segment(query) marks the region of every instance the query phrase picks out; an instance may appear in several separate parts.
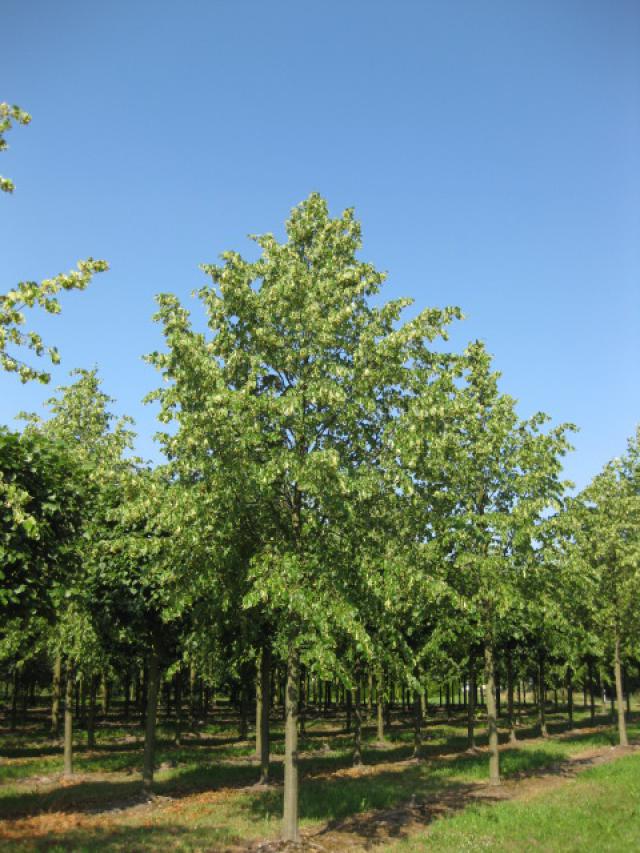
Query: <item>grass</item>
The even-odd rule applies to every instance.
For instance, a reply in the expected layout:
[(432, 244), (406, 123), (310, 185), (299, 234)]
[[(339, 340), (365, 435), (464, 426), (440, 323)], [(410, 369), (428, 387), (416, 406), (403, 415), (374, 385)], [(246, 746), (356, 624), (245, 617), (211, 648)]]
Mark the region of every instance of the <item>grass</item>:
[[(197, 737), (186, 735), (182, 747), (173, 745), (171, 727), (160, 728), (155, 789), (160, 799), (151, 805), (140, 800), (141, 730), (137, 727), (111, 724), (99, 733), (96, 748), (90, 751), (78, 743), (75, 758), (76, 780), (63, 781), (60, 749), (36, 723), (16, 734), (0, 733), (0, 786), (0, 845), (9, 851), (74, 850), (100, 851), (221, 850), (242, 840), (277, 837), (282, 810), (281, 722), (274, 722), (273, 777), (275, 784), (266, 788), (252, 788), (258, 777), (252, 742), (237, 740), (232, 718), (201, 727)], [(459, 802), (487, 776), (487, 754), (466, 752), (465, 723), (462, 714), (457, 721), (431, 720), (425, 730), (424, 759), (420, 762), (409, 762), (412, 748), (409, 722), (395, 721), (384, 747), (376, 745), (373, 725), (365, 730), (364, 757), (367, 768), (363, 774), (351, 774), (352, 742), (335, 719), (314, 718), (300, 744), (303, 780), (300, 803), (301, 827), (309, 831), (355, 819), (369, 811), (398, 808), (413, 798), (429, 799), (446, 797)], [(615, 729), (600, 717), (598, 731), (591, 731), (588, 716), (577, 713), (575, 731), (567, 732), (563, 718), (550, 714), (551, 739), (523, 740), (501, 752), (501, 768), (505, 778), (552, 768), (579, 751), (616, 744)], [(431, 834), (461, 818), (480, 820), (484, 808), (470, 805), (460, 816), (435, 823), (429, 834), (415, 844), (431, 845)], [(525, 720), (519, 736), (535, 736), (534, 720)], [(630, 725), (630, 737), (640, 737), (640, 719)], [(471, 849), (445, 846), (397, 849)], [(515, 804), (486, 807), (487, 815), (504, 806)], [(475, 832), (463, 826), (462, 835)]]
[(472, 805), (453, 817), (436, 822), (429, 830), (384, 848), (391, 853), (417, 853), (421, 851), (509, 851), (547, 851), (553, 853), (560, 851), (631, 851), (640, 849), (640, 759), (636, 756), (627, 756), (614, 762), (587, 770), (558, 789), (540, 795), (532, 800), (505, 802), (494, 805)]

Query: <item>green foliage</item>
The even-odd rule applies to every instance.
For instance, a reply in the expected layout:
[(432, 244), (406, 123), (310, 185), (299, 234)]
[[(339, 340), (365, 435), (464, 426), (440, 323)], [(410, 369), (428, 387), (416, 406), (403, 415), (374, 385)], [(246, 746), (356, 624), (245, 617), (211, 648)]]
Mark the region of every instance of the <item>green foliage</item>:
[[(3, 101), (0, 105), (0, 152), (5, 151), (8, 147), (5, 137), (6, 132), (10, 130), (14, 122), (23, 125), (29, 124), (31, 120), (31, 116), (16, 105), (10, 105)], [(15, 187), (13, 183), (10, 179), (0, 176), (0, 191), (10, 193), (14, 191)]]
[[(93, 276), (108, 269), (107, 261), (89, 258), (78, 262), (76, 270), (59, 274), (42, 282), (24, 281), (0, 296), (0, 368), (9, 372), (16, 373), (23, 383), (34, 380), (44, 383), (49, 382), (50, 374), (26, 363), (14, 353), (30, 349), (36, 356), (47, 355), (53, 364), (58, 364), (60, 359), (57, 348), (45, 345), (40, 335), (34, 331), (23, 331), (26, 320), (24, 310), (39, 307), (51, 314), (60, 314), (61, 306), (58, 294), (62, 291), (85, 290)], [(0, 153), (8, 147), (4, 137), (14, 121), (25, 126), (31, 121), (31, 116), (16, 106), (0, 103)], [(0, 190), (11, 194), (15, 188), (11, 180), (0, 176)]]

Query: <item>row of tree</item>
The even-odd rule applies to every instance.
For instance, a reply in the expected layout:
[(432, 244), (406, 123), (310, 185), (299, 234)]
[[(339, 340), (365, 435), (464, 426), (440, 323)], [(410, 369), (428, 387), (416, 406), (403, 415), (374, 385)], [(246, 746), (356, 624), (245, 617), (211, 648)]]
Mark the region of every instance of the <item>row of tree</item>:
[[(301, 712), (319, 683), (337, 686), (354, 729), (354, 760), (360, 760), (362, 690), (370, 677), (376, 693), (381, 736), (392, 683), (410, 690), (418, 753), (428, 683), (461, 680), (473, 744), (477, 682), (485, 692), (491, 782), (500, 783), (496, 678), (506, 685), (511, 736), (515, 738), (514, 695), (521, 678), (535, 667), (542, 733), (548, 673), (561, 674), (572, 709), (574, 684), (594, 692), (596, 673), (610, 672), (616, 688), (620, 742), (626, 743), (622, 666), (631, 674), (639, 659), (637, 610), (640, 515), (640, 436), (578, 496), (570, 499), (560, 473), (572, 426), (551, 427), (545, 414), (521, 420), (513, 399), (501, 392), (484, 345), (475, 341), (462, 354), (446, 351), (447, 327), (461, 316), (458, 308), (427, 309), (404, 321), (410, 300), (380, 301), (384, 275), (359, 259), (360, 228), (351, 209), (332, 220), (322, 197), (314, 193), (291, 213), (283, 243), (270, 234), (255, 238), (261, 255), (252, 263), (232, 251), (204, 269), (212, 281), (197, 293), (207, 320), (207, 333), (195, 332), (188, 311), (169, 293), (157, 297), (166, 348), (147, 357), (162, 375), (162, 387), (150, 395), (167, 430), (158, 437), (167, 462), (153, 469), (132, 456), (131, 421), (114, 418), (95, 371), (82, 371), (50, 401), (47, 420), (29, 414), (22, 434), (0, 431), (2, 662), (12, 682), (14, 709), (30, 663), (48, 656), (52, 670), (52, 724), (57, 728), (63, 679), (65, 688), (65, 771), (71, 774), (74, 698), (79, 682), (89, 703), (87, 728), (93, 737), (98, 680), (106, 670), (125, 672), (127, 700), (138, 675), (138, 700), (147, 711), (143, 783), (152, 786), (156, 716), (163, 680), (173, 686), (175, 707), (180, 712), (187, 671), (191, 705), (205, 706), (216, 686), (232, 683), (246, 730), (252, 690), (256, 692), (256, 724), (263, 782), (269, 774), (269, 725), (275, 671), (282, 675), (285, 745), (283, 838), (298, 838), (298, 740)], [(0, 304), (7, 342), (25, 343), (10, 332), (23, 322), (12, 291)]]

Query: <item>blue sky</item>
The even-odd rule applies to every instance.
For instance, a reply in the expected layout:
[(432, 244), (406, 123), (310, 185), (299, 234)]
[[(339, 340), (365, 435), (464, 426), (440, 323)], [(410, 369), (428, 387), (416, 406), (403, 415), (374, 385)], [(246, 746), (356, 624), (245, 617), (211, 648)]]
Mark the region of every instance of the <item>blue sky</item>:
[(32, 112), (33, 124), (9, 133), (10, 150), (0, 156), (0, 172), (16, 182), (16, 194), (0, 198), (1, 291), (21, 280), (49, 277), (89, 255), (108, 259), (112, 267), (84, 293), (67, 294), (60, 317), (33, 316), (33, 325), (61, 349), (62, 363), (48, 388), (21, 385), (14, 376), (0, 375), (0, 422), (11, 424), (18, 409), (36, 410), (73, 367), (100, 366), (105, 388), (138, 423), (140, 453), (154, 457), (155, 410), (140, 401), (159, 381), (141, 356), (162, 344), (159, 329), (152, 321), (155, 293), (172, 290), (185, 300), (204, 281), (197, 264), (212, 261), (227, 248), (252, 251), (245, 235), (269, 230), (280, 234), (289, 209), (316, 189), (326, 197), (333, 213), (353, 205), (363, 225), (363, 257), (389, 272), (386, 297), (413, 296), (416, 308), (457, 303), (467, 316), (451, 338), (458, 349), (475, 337), (484, 339), (523, 417), (540, 409), (581, 426), (565, 472), (581, 486), (624, 446), (640, 418), (640, 6), (626, 0), (438, 2), (247, 2), (58, 2), (2, 0), (1, 97)]

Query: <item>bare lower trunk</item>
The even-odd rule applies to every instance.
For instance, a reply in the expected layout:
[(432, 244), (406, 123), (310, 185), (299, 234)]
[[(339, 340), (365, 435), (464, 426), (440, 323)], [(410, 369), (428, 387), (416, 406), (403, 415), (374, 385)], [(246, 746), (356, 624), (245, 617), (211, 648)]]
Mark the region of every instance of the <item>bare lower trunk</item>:
[(384, 690), (383, 677), (380, 671), (377, 678), (377, 739), (378, 743), (383, 743), (385, 740), (384, 723)]
[(182, 673), (178, 671), (174, 678), (174, 690), (175, 712), (175, 742), (176, 746), (181, 746), (182, 742)]
[(147, 699), (143, 764), (142, 782), (144, 791), (151, 791), (153, 783), (157, 712), (158, 696), (160, 689), (160, 660), (157, 652), (154, 648), (149, 658)]
[(258, 736), (258, 755), (261, 767), (260, 784), (267, 784), (269, 780), (270, 734), (269, 726), (271, 650), (268, 644), (264, 644), (260, 659), (259, 680), (259, 714), (256, 721), (256, 732)]
[(507, 709), (509, 733), (509, 743), (515, 743), (517, 739), (516, 736), (514, 710), (514, 691), (513, 668), (513, 654), (510, 648), (507, 655)]
[(13, 674), (12, 697), (10, 720), (10, 730), (14, 732), (17, 726), (18, 700), (18, 696), (20, 685), (20, 681), (19, 670), (17, 666), (15, 666)]
[(468, 745), (469, 749), (475, 749), (476, 745), (475, 740), (475, 722), (476, 700), (476, 684), (475, 661), (471, 660), (469, 668), (469, 685), (467, 707), (467, 717)]
[(345, 733), (351, 733), (352, 713), (352, 691), (347, 689), (346, 694), (346, 708), (345, 729)]
[(69, 662), (67, 665), (65, 697), (64, 722), (64, 776), (70, 776), (73, 774), (73, 709), (75, 677), (73, 665)]
[(191, 663), (189, 670), (189, 724), (192, 731), (196, 728), (196, 673), (195, 666)]
[(59, 735), (60, 721), (60, 708), (61, 690), (62, 668), (62, 660), (61, 655), (56, 655), (54, 662), (52, 684), (51, 726), (50, 728), (52, 736), (56, 737)]
[(98, 683), (99, 679), (97, 675), (91, 675), (89, 694), (89, 704), (87, 720), (87, 745), (90, 750), (95, 747), (95, 723)]
[(353, 766), (359, 766), (362, 764), (362, 723), (361, 700), (361, 691), (359, 677), (356, 683), (354, 709), (354, 745)]
[(573, 729), (574, 724), (573, 705), (573, 671), (571, 667), (568, 667), (567, 672), (567, 702), (568, 720), (570, 728)]
[(500, 785), (500, 781), (497, 718), (495, 695), (495, 679), (493, 649), (491, 643), (485, 643), (485, 667), (486, 689), (487, 721), (490, 760), (489, 761), (489, 781), (491, 785)]
[(422, 751), (422, 706), (420, 694), (416, 692), (414, 694), (414, 741), (413, 758), (420, 758)]
[(545, 675), (544, 657), (540, 655), (538, 669), (538, 712), (540, 733), (543, 738), (548, 738), (548, 732), (546, 722), (546, 698)]
[(622, 679), (620, 644), (620, 636), (618, 627), (616, 624), (615, 637), (614, 662), (614, 667), (616, 691), (616, 699), (618, 719), (619, 744), (626, 747), (629, 743), (627, 734)]
[(287, 666), (287, 678), (285, 700), (285, 749), (284, 772), (284, 799), (282, 833), (283, 841), (299, 842), (298, 816), (299, 802), (298, 751), (298, 727), (297, 723), (299, 698), (299, 661), (297, 651), (292, 648), (289, 651)]

